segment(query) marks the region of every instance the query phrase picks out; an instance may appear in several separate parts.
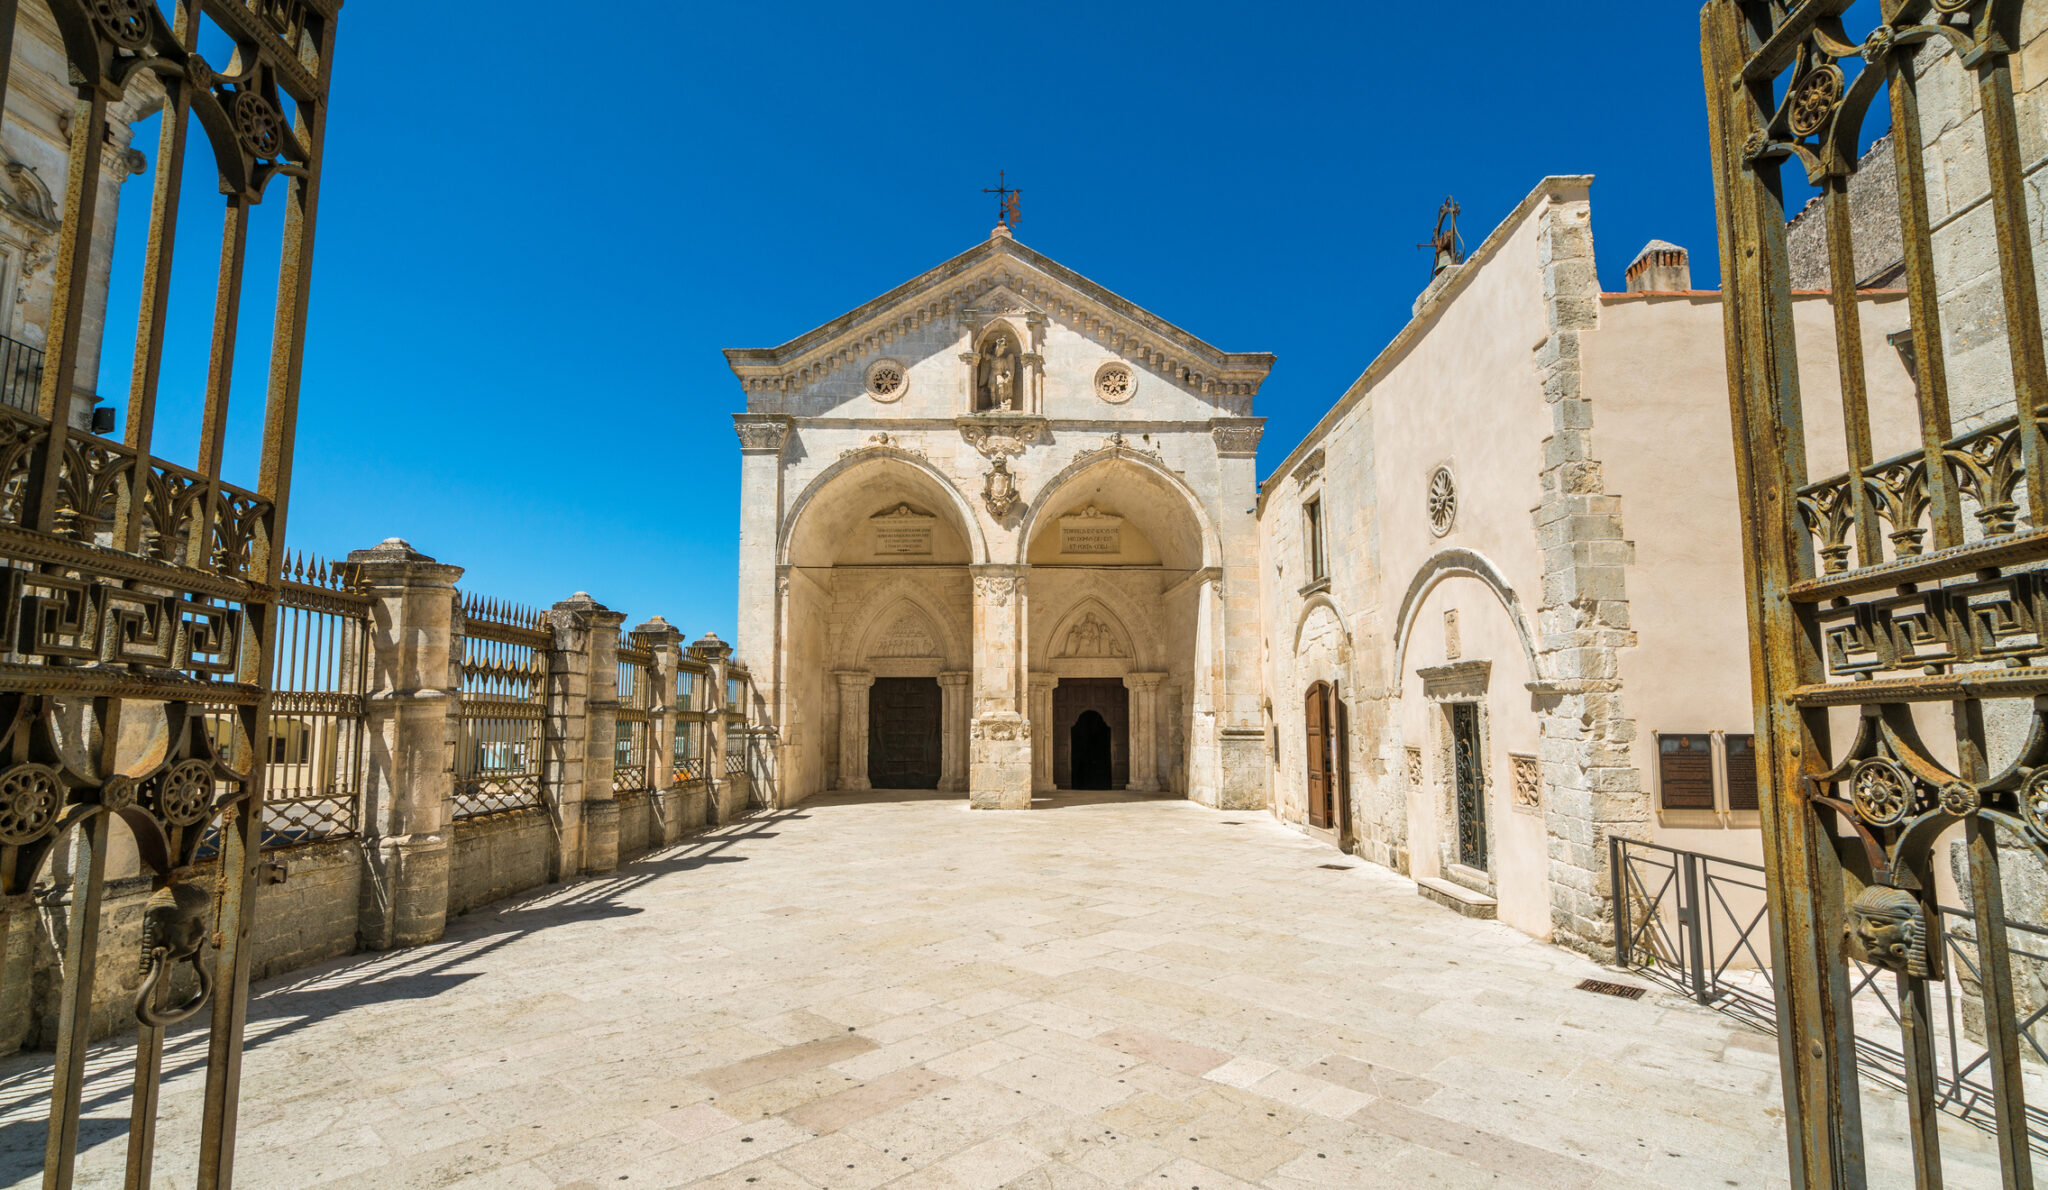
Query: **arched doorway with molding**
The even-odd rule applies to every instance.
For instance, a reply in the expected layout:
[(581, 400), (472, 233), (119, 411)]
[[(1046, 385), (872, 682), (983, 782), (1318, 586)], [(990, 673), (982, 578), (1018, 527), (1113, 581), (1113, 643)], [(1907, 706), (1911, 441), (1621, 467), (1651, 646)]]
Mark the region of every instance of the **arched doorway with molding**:
[(1215, 679), (1212, 591), (1218, 571), (1208, 564), (1214, 538), (1201, 504), (1149, 454), (1111, 448), (1055, 477), (1022, 528), (1031, 614), (1027, 637), (1034, 790), (1042, 794), (1063, 789), (1106, 789), (1184, 795), (1205, 775), (1194, 759), (1198, 727), (1212, 726)]
[(919, 458), (882, 450), (865, 452), (820, 477), (799, 500), (781, 553), (785, 591), (782, 609), (785, 783), (796, 797), (826, 790), (856, 791), (877, 788), (966, 789), (972, 618), (969, 565), (983, 557), (979, 531), (957, 491)]

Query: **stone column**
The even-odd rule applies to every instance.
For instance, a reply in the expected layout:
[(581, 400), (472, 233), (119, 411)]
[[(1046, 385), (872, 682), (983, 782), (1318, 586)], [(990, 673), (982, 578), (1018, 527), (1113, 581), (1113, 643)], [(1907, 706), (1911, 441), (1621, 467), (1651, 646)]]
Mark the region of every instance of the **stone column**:
[(867, 775), (868, 765), (869, 692), (874, 682), (873, 672), (866, 670), (835, 670), (839, 692), (839, 773), (838, 788), (842, 791), (863, 791), (872, 788)]
[(968, 770), (967, 745), (969, 736), (968, 709), (972, 672), (953, 671), (940, 674), (938, 679), (942, 693), (942, 758), (940, 790), (954, 792), (965, 792), (968, 786), (967, 774)]
[(1215, 515), (1221, 552), (1220, 661), (1215, 698), (1218, 749), (1217, 804), (1222, 809), (1259, 809), (1268, 805), (1270, 768), (1267, 764), (1261, 702), (1262, 660), (1258, 565), (1259, 549), (1256, 518), (1241, 511), (1252, 506), (1257, 490), (1256, 453), (1265, 420), (1258, 418), (1217, 418), (1210, 422), (1218, 463), (1218, 491), (1226, 495)]
[(605, 873), (617, 868), (620, 810), (614, 795), (617, 717), (620, 701), (617, 686), (617, 654), (619, 630), (626, 615), (605, 608), (581, 591), (570, 602), (587, 601), (591, 604), (590, 620), (584, 803), (585, 839), (584, 872)]
[(702, 703), (708, 726), (707, 755), (704, 759), (708, 826), (731, 821), (741, 807), (736, 805), (736, 783), (728, 779), (725, 770), (725, 751), (728, 728), (727, 716), (724, 712), (726, 681), (732, 648), (713, 633), (708, 633), (688, 648), (692, 658), (708, 666), (706, 693)]
[(1054, 788), (1053, 724), (1053, 694), (1059, 680), (1055, 674), (1032, 671), (1029, 675), (1029, 714), (1032, 744), (1032, 781), (1035, 792), (1051, 792)]
[(1189, 743), (1189, 799), (1213, 808), (1222, 808), (1220, 792), (1220, 758), (1216, 702), (1219, 679), (1220, 648), (1216, 639), (1219, 570), (1211, 567), (1196, 576), (1194, 641), (1195, 655), (1191, 689), (1191, 737)]
[(438, 941), (444, 932), (450, 873), (449, 813), (452, 800), (455, 732), (460, 712), (461, 652), (455, 643), (456, 591), (462, 568), (438, 563), (394, 536), (373, 549), (354, 551), (348, 556), (374, 600), (368, 627), (371, 658), (363, 710), (369, 759), (363, 792), (362, 823), (366, 871), (358, 906), (358, 941), (371, 950)]
[(970, 805), (980, 809), (1029, 809), (1031, 802), (1030, 728), (1021, 704), (1021, 669), (1025, 584), (1024, 567), (1013, 565), (983, 565), (972, 567), (974, 586), (974, 716), (971, 729), (969, 779)]
[(1130, 673), (1125, 676), (1124, 682), (1130, 693), (1130, 765), (1127, 789), (1136, 792), (1157, 792), (1159, 788), (1157, 761), (1159, 749), (1158, 712), (1158, 694), (1160, 685), (1167, 675), (1163, 673)]
[(584, 807), (587, 748), (588, 744), (591, 612), (603, 607), (581, 592), (577, 597), (557, 603), (543, 618), (555, 641), (547, 653), (547, 704), (544, 722), (542, 778), (544, 796), (555, 818), (557, 846), (551, 862), (550, 880), (559, 882), (582, 872), (586, 853)]
[(681, 633), (658, 615), (632, 630), (649, 646), (652, 661), (643, 679), (649, 683), (646, 769), (650, 800), (656, 812), (651, 838), (655, 846), (670, 846), (680, 839), (682, 829), (678, 809), (680, 800), (674, 777), (674, 742), (677, 729), (677, 680)]

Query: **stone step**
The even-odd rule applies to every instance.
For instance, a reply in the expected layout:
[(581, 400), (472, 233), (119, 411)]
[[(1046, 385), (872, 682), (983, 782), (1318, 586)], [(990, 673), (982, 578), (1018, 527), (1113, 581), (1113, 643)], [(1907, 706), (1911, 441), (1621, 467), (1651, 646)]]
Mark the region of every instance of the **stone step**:
[(1439, 878), (1423, 878), (1417, 881), (1419, 894), (1464, 916), (1479, 919), (1494, 919), (1497, 915), (1497, 903), (1496, 899)]

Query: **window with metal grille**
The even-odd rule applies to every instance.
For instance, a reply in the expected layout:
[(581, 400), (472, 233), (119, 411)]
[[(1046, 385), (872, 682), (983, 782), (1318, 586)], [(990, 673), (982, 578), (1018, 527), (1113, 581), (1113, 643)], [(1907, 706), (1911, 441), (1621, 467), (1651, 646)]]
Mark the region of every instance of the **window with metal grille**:
[(1715, 803), (1710, 736), (1704, 733), (1672, 734), (1658, 733), (1660, 805), (1667, 810), (1715, 810)]
[(1724, 737), (1724, 771), (1726, 775), (1728, 806), (1729, 811), (1758, 811), (1759, 806), (1754, 734), (1729, 734)]

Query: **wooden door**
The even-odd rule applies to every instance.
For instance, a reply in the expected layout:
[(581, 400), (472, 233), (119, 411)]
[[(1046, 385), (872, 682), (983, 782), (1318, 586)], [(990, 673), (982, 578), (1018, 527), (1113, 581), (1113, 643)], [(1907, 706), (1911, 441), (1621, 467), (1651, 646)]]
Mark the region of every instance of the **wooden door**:
[(877, 678), (870, 692), (869, 749), (869, 782), (877, 789), (936, 789), (940, 775), (941, 691), (935, 678)]
[(1332, 822), (1329, 811), (1331, 776), (1329, 761), (1330, 739), (1327, 705), (1328, 685), (1319, 681), (1310, 687), (1305, 697), (1306, 747), (1308, 790), (1308, 811), (1310, 826), (1327, 829)]

